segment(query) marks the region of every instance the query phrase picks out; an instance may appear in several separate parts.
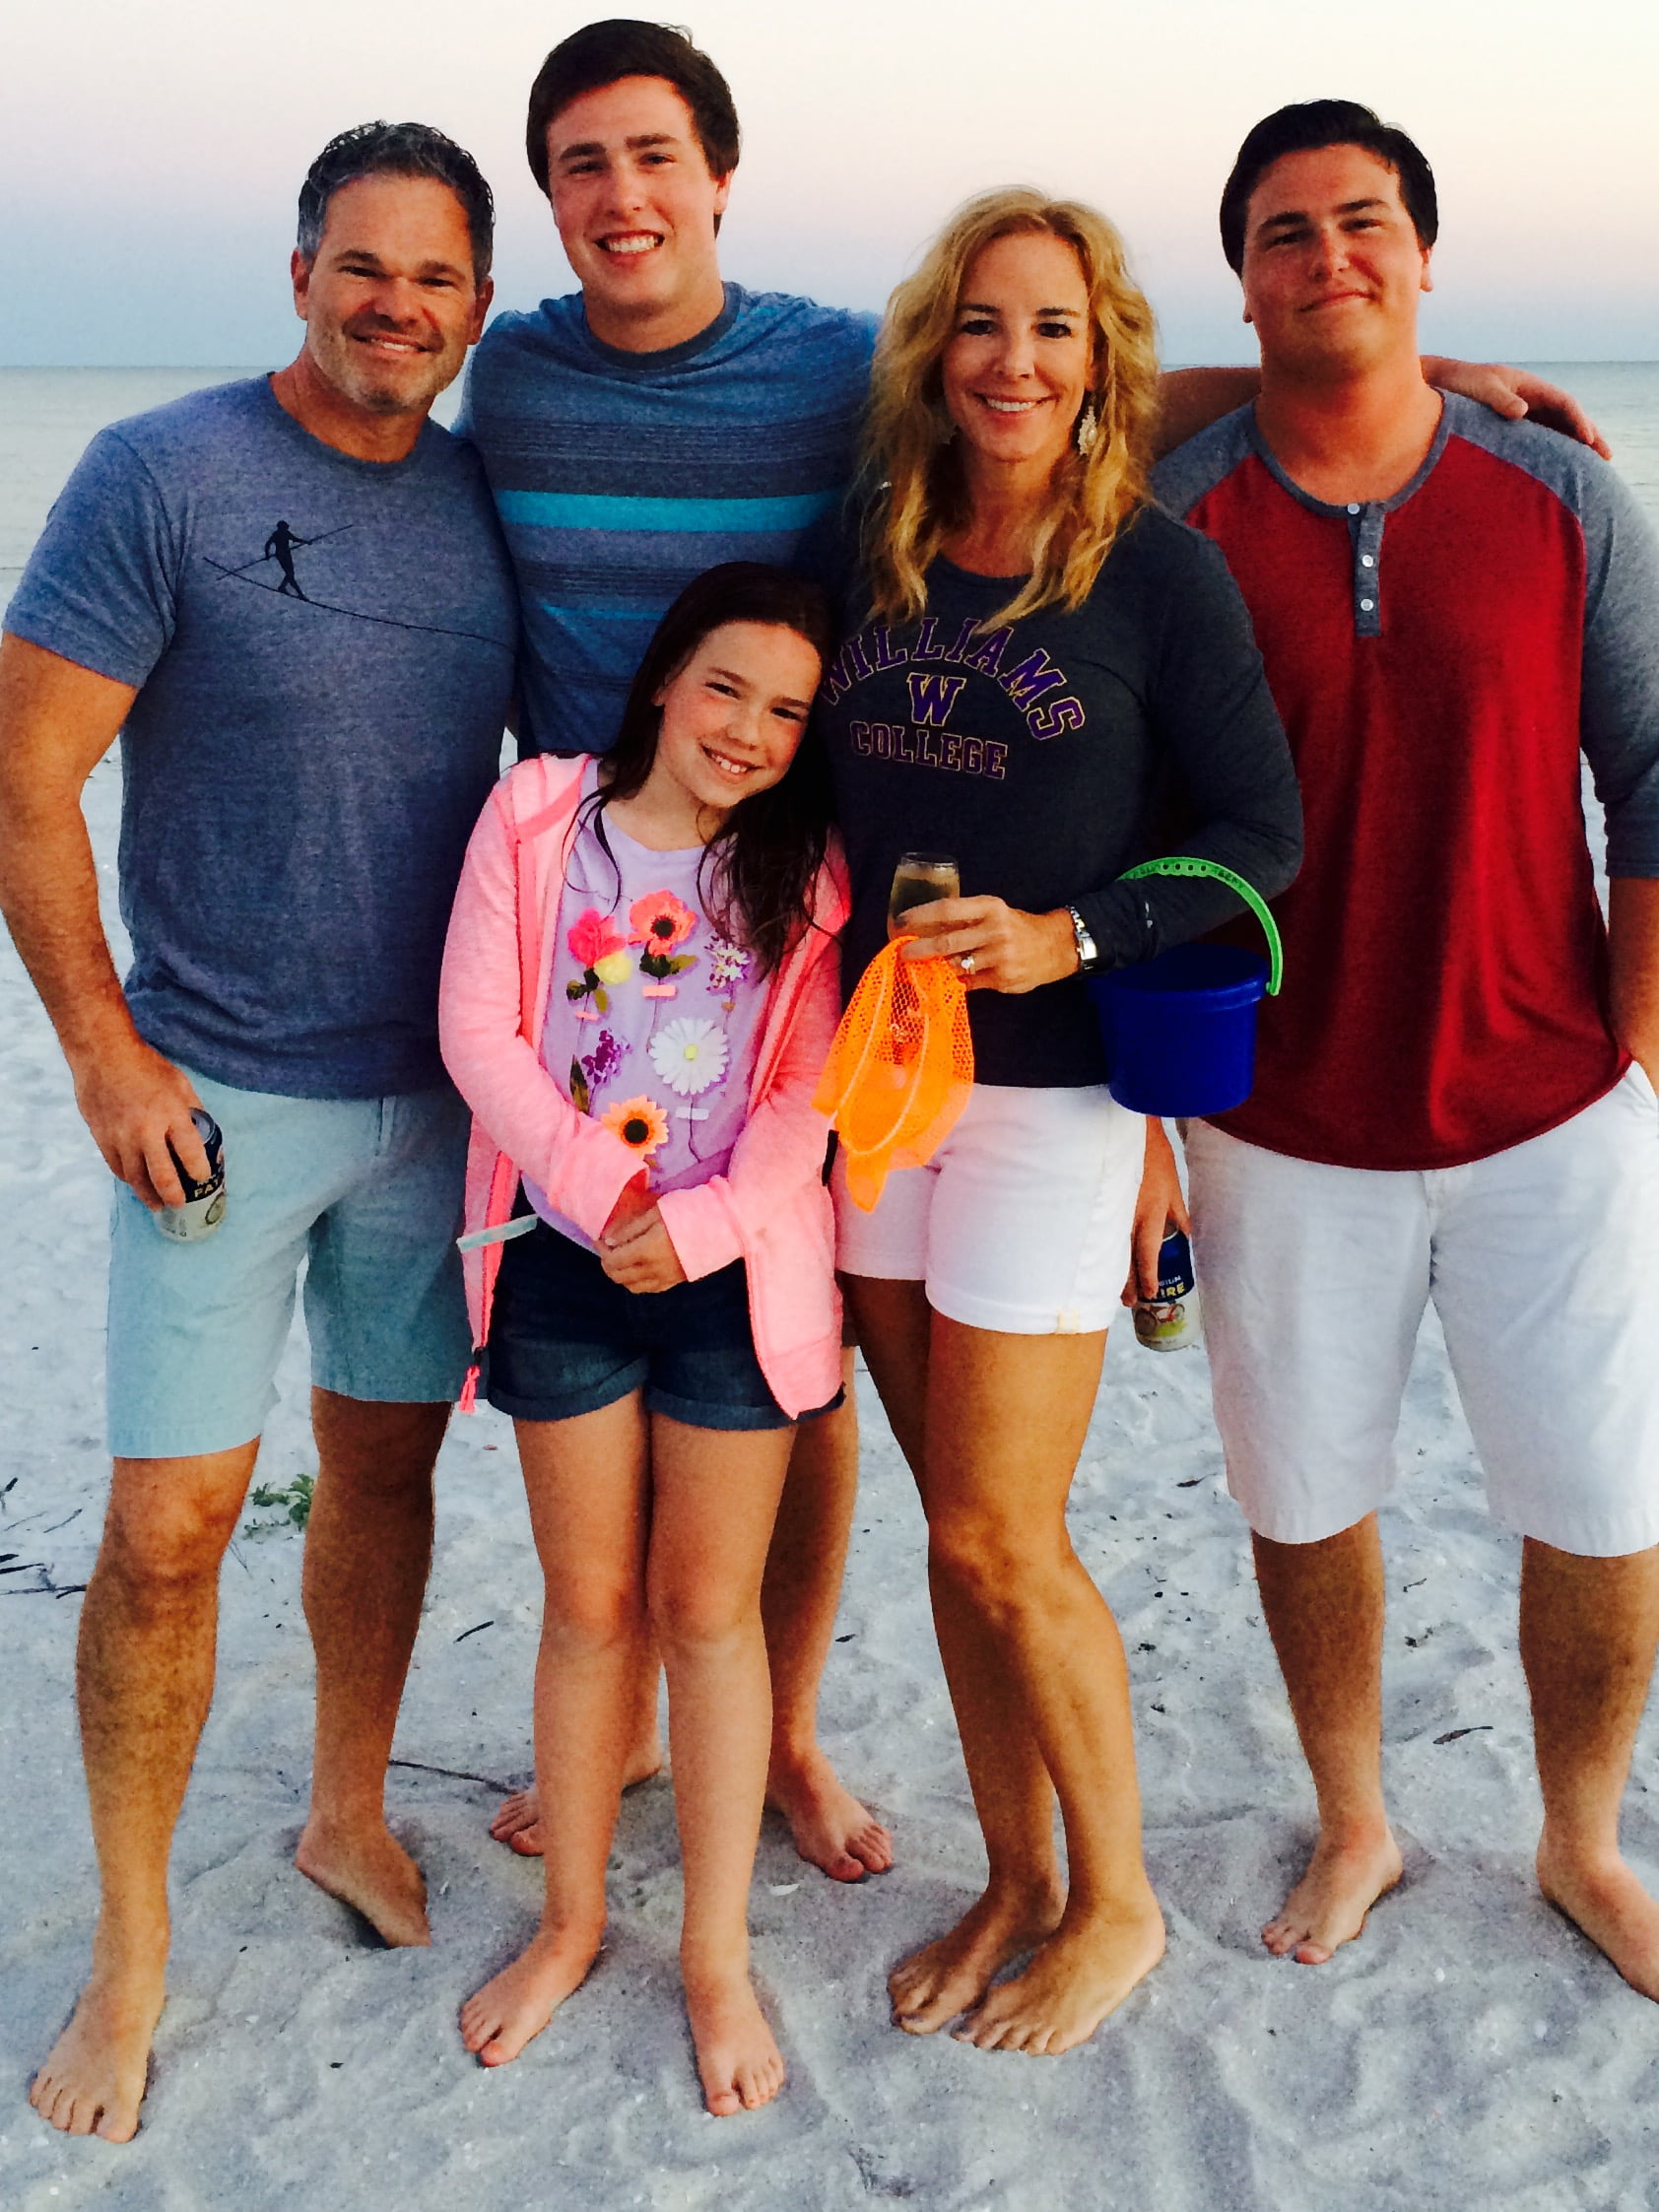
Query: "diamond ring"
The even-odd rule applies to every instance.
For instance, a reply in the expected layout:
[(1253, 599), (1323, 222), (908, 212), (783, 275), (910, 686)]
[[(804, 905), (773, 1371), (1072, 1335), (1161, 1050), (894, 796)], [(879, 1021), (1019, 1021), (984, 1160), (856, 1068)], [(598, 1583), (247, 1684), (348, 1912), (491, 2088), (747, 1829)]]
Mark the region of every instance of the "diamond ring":
[(972, 953), (966, 953), (959, 957), (959, 969), (962, 974), (966, 975), (972, 974), (974, 971), (974, 959)]

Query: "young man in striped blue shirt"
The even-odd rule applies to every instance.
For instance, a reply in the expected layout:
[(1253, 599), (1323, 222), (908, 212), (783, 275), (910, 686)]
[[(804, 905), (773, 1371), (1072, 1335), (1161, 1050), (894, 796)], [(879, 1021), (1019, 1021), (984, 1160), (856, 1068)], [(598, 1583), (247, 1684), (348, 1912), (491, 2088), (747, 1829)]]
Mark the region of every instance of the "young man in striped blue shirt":
[(740, 151), (737, 117), (723, 77), (678, 31), (622, 20), (586, 26), (550, 54), (530, 95), (526, 149), (582, 290), (496, 319), (471, 366), (462, 428), (482, 453), (519, 576), (526, 632), (520, 741), (528, 751), (607, 752), (634, 670), (664, 609), (695, 574), (734, 557), (788, 564), (807, 528), (835, 503), (850, 475), (878, 319), (783, 294), (752, 294), (721, 280), (715, 238)]

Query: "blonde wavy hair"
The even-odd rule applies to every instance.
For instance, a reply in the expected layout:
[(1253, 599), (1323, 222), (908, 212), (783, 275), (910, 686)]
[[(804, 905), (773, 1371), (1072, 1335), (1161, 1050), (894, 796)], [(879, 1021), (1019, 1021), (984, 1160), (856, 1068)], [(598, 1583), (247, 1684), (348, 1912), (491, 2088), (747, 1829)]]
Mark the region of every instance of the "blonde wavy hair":
[(1072, 443), (1052, 476), (1052, 499), (1036, 533), (1031, 573), (1018, 594), (981, 627), (1000, 627), (1057, 601), (1074, 610), (1087, 598), (1119, 531), (1150, 497), (1148, 479), (1159, 371), (1154, 315), (1128, 273), (1122, 237), (1103, 216), (1081, 202), (1052, 200), (1032, 188), (1013, 187), (978, 195), (954, 213), (915, 273), (893, 292), (877, 346), (859, 477), (867, 496), (863, 551), (877, 616), (912, 620), (926, 608), (925, 572), (946, 537), (969, 518), (962, 468), (943, 399), (942, 364), (968, 270), (985, 247), (1010, 235), (1053, 235), (1073, 247), (1087, 287), (1093, 357), (1088, 399), (1097, 419), (1097, 436), (1087, 456)]

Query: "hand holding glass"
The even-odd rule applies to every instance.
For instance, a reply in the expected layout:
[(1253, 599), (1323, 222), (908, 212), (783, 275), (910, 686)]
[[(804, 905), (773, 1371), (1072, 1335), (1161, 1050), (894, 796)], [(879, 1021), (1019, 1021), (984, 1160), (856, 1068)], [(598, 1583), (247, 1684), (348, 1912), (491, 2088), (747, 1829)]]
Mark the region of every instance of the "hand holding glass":
[(898, 858), (889, 899), (888, 932), (890, 940), (906, 933), (903, 916), (911, 909), (936, 901), (960, 897), (959, 865), (953, 856), (907, 851)]

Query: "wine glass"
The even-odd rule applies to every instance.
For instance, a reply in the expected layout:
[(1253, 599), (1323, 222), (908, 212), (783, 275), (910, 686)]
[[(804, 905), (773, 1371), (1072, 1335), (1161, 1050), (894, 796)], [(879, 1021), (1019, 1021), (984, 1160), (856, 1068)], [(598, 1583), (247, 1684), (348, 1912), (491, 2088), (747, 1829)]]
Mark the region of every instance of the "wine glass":
[(935, 901), (960, 897), (960, 880), (957, 860), (952, 856), (921, 852), (905, 852), (899, 856), (889, 897), (888, 931), (890, 939), (904, 934), (914, 934), (906, 929), (903, 918), (909, 909)]

